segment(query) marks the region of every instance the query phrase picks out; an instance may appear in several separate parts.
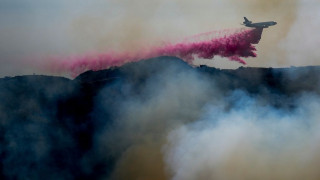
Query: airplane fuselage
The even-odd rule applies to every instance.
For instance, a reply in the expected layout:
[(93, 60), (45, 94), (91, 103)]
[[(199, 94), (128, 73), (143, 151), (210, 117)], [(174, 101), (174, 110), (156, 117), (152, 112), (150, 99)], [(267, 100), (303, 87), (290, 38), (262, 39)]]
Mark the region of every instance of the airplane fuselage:
[(263, 28), (268, 28), (270, 26), (276, 25), (277, 23), (273, 21), (268, 21), (270, 22), (265, 22), (255, 23), (251, 23), (243, 24), (248, 27)]
[(245, 22), (244, 20), (243, 25), (248, 26), (246, 27), (261, 28), (268, 28), (270, 26), (276, 25), (277, 23), (278, 22), (270, 21), (266, 22), (252, 23), (252, 21), (249, 21), (245, 16), (244, 18)]

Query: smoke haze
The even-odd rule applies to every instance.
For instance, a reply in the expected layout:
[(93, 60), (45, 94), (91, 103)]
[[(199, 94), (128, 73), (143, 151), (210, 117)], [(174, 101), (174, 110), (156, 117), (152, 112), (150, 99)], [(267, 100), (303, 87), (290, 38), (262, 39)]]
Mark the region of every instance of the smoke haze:
[(258, 69), (219, 70), (206, 67), (194, 68), (178, 58), (164, 57), (126, 64), (118, 68), (97, 72), (87, 72), (72, 80), (61, 78), (34, 76), (8, 78), (0, 80), (0, 98), (4, 100), (0, 103), (1, 135), (1, 177), (15, 179), (42, 179), (51, 174), (52, 179), (75, 179), (79, 178), (92, 179), (209, 179), (319, 179), (318, 167), (320, 163), (319, 154), (319, 100), (320, 88), (318, 75), (320, 68)]
[[(142, 49), (151, 46), (157, 46), (164, 41), (174, 41), (195, 34), (217, 30), (240, 27), (239, 23), (243, 21), (242, 17), (247, 16), (250, 20), (257, 21), (273, 20), (278, 22), (277, 26), (265, 30), (261, 43), (257, 47), (259, 50), (257, 59), (248, 61), (248, 66), (270, 66), (275, 67), (297, 65), (316, 65), (318, 56), (314, 51), (308, 52), (303, 44), (311, 40), (320, 39), (316, 37), (317, 33), (312, 31), (316, 29), (319, 22), (318, 13), (319, 2), (315, 0), (295, 0), (265, 1), (255, 0), (237, 1), (231, 0), (223, 1), (212, 1), (206, 0), (199, 2), (174, 0), (176, 1), (142, 1), (136, 2), (125, 0), (120, 1), (106, 0), (82, 1), (72, 1), (9, 0), (1, 0), (0, 38), (3, 43), (0, 46), (2, 68), (0, 71), (2, 76), (20, 74), (30, 74), (34, 73), (51, 74), (40, 68), (49, 61), (51, 56), (60, 56), (65, 57), (93, 52), (126, 51)], [(208, 61), (196, 59), (196, 65), (205, 63), (211, 66), (227, 68), (237, 68), (240, 64), (229, 62), (216, 56), (215, 61)], [(308, 26), (309, 21), (304, 20), (312, 18), (312, 26)], [(305, 32), (302, 37), (300, 32)]]
[[(319, 56), (320, 2), (316, 0), (227, 0), (223, 1), (211, 0), (142, 0), (138, 2), (127, 0), (55, 0), (0, 0), (0, 77), (35, 73), (77, 77), (73, 79), (35, 75), (0, 78), (0, 179), (47, 179), (168, 180), (203, 180), (249, 180), (253, 179), (296, 180), (304, 179), (319, 180), (320, 154), (320, 67), (262, 68), (240, 68), (236, 70), (223, 70), (197, 65), (202, 64), (230, 69), (239, 67), (246, 62), (248, 66), (271, 67), (319, 65)], [(264, 29), (256, 29), (242, 28), (243, 15), (254, 22), (274, 20), (279, 23), (275, 26)]]
[(166, 162), (172, 172), (173, 179), (281, 179), (318, 179), (320, 176), (318, 169), (320, 161), (319, 157), (319, 114), (315, 113), (315, 109), (319, 108), (319, 97), (311, 94), (302, 96), (294, 100), (297, 107), (294, 111), (290, 111), (274, 108), (267, 105), (261, 105), (256, 97), (251, 97), (242, 92), (234, 91), (229, 99), (236, 105), (227, 112), (223, 109), (231, 102), (224, 102), (218, 106), (209, 104), (201, 120), (194, 123), (190, 123), (179, 128), (171, 132), (169, 136), (169, 143), (165, 150), (167, 156)]

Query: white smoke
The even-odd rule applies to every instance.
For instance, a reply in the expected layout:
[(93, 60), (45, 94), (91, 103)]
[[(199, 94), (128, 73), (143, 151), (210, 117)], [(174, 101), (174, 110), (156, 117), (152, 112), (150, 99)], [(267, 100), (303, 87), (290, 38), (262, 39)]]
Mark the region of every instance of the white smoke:
[[(210, 89), (211, 83), (204, 77), (200, 77), (198, 73), (195, 73), (191, 67), (183, 63), (186, 68), (182, 68), (176, 65), (167, 66), (164, 71), (161, 67), (153, 67), (156, 69), (162, 69), (159, 74), (152, 70), (152, 75), (142, 84), (142, 88), (138, 94), (134, 93), (135, 89), (132, 89), (130, 83), (123, 87), (124, 94), (131, 94), (126, 99), (115, 99), (115, 120), (111, 130), (107, 127), (99, 137), (98, 141), (100, 146), (105, 147), (105, 149), (112, 149), (112, 153), (120, 153), (121, 155), (116, 165), (111, 179), (138, 179), (142, 178), (149, 179), (166, 179), (165, 166), (163, 162), (163, 155), (161, 151), (161, 147), (165, 142), (167, 134), (173, 128), (194, 120), (199, 118), (203, 104), (205, 104), (209, 95), (215, 92)], [(107, 101), (110, 97), (110, 87), (107, 87), (101, 92), (99, 100), (103, 108), (110, 109)], [(139, 74), (145, 74), (137, 69), (134, 75), (134, 79), (139, 79)], [(99, 121), (104, 121), (104, 116), (99, 117)], [(107, 151), (102, 153), (106, 154)]]
[(320, 146), (319, 142), (320, 138), (320, 113), (316, 110), (320, 108), (320, 97), (313, 95), (304, 95), (295, 100), (296, 110), (283, 110), (259, 103), (258, 99), (237, 91), (232, 96), (236, 95), (235, 106), (226, 112), (225, 107), (227, 103), (222, 106), (209, 105), (205, 114), (199, 121), (183, 125), (170, 133), (168, 137), (168, 143), (164, 149), (166, 156), (166, 163), (171, 174), (173, 180), (212, 179), (216, 179), (220, 180), (229, 179), (298, 179), (320, 179), (319, 169), (320, 161), (319, 154)]
[[(237, 89), (230, 89), (233, 83), (251, 87), (247, 91), (254, 91), (249, 83), (255, 84), (264, 83), (265, 73), (252, 71), (255, 77), (251, 82), (247, 82), (231, 78), (218, 73), (210, 78), (191, 69), (178, 66), (172, 64), (165, 68), (158, 66), (154, 67), (150, 66), (146, 73), (134, 68), (130, 74), (135, 81), (152, 71), (151, 76), (145, 80), (142, 80), (138, 91), (130, 85), (131, 79), (122, 89), (127, 96), (123, 98), (111, 99), (112, 103), (117, 109), (113, 110), (115, 119), (114, 125), (103, 130), (97, 137), (97, 146), (102, 148), (100, 154), (111, 154), (105, 149), (112, 149), (111, 153), (117, 154), (119, 158), (115, 165), (111, 179), (137, 179), (141, 178), (162, 180), (166, 179), (183, 180), (204, 179), (208, 180), (241, 179), (319, 179), (318, 168), (320, 164), (319, 152), (320, 124), (318, 108), (320, 108), (320, 96), (311, 93), (289, 94), (295, 91), (292, 81), (283, 87), (287, 94), (285, 95), (263, 86), (256, 87), (259, 94), (250, 93)], [(114, 97), (112, 88), (108, 85), (99, 96), (100, 106), (106, 110), (110, 109), (110, 96)], [(297, 77), (301, 78), (306, 72), (297, 72), (294, 85), (305, 87), (303, 83), (299, 84)], [(291, 72), (287, 74), (282, 74), (283, 80), (290, 80)], [(104, 121), (105, 116), (98, 114), (98, 121)], [(278, 70), (272, 75), (277, 76)], [(239, 77), (245, 78), (245, 74)]]

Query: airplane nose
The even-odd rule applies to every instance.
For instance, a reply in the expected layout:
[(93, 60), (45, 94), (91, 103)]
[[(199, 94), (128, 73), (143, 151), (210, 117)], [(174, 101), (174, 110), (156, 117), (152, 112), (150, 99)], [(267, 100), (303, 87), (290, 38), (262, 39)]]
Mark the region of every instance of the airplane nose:
[(278, 22), (274, 22), (274, 25), (278, 24), (276, 23)]

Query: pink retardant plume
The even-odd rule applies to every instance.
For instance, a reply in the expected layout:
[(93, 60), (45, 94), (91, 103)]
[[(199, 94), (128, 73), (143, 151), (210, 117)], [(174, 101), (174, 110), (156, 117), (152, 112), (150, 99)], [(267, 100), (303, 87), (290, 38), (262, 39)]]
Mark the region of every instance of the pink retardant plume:
[[(211, 59), (215, 56), (225, 57), (232, 61), (236, 61), (242, 64), (247, 64), (242, 58), (245, 57), (256, 57), (255, 48), (252, 44), (257, 44), (261, 38), (262, 28), (256, 29), (241, 29), (240, 31), (231, 33), (222, 37), (211, 38), (206, 40), (202, 40), (198, 42), (183, 41), (175, 44), (170, 43), (159, 47), (155, 47), (135, 52), (111, 52), (96, 54), (91, 54), (83, 56), (75, 56), (63, 59), (52, 59), (50, 66), (50, 70), (57, 72), (65, 72), (69, 73), (74, 77), (88, 70), (93, 70), (95, 71), (123, 65), (125, 63), (138, 61), (161, 56), (174, 56), (182, 59), (190, 64), (191, 64), (195, 57), (207, 59)], [(209, 33), (202, 33), (204, 34), (193, 36), (194, 37), (211, 34)]]

